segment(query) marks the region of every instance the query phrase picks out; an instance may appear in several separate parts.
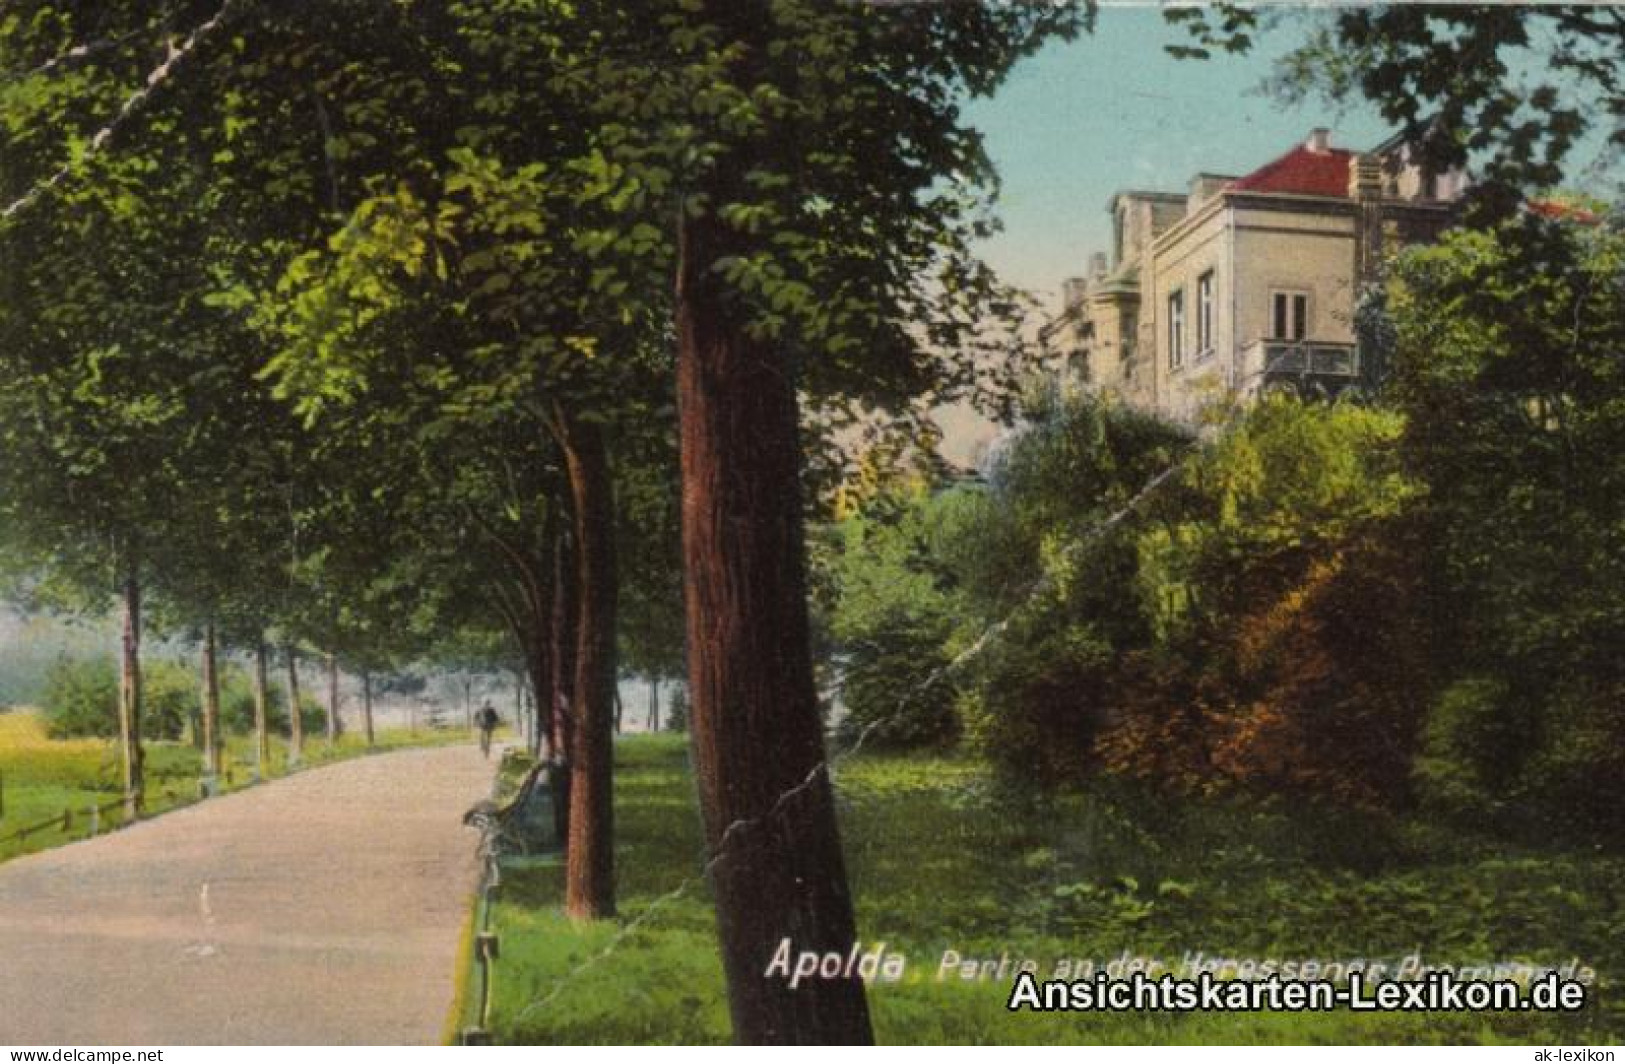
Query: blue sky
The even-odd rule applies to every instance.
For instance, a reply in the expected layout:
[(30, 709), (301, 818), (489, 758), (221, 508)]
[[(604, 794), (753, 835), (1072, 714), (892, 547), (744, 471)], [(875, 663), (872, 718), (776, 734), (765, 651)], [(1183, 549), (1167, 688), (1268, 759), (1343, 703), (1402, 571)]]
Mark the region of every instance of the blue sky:
[(1107, 249), (1110, 229), (1105, 205), (1113, 192), (1127, 188), (1182, 190), (1196, 171), (1244, 174), (1286, 151), (1317, 125), (1332, 128), (1334, 146), (1367, 148), (1383, 140), (1390, 131), (1366, 106), (1340, 115), (1315, 102), (1288, 109), (1258, 90), (1275, 57), (1300, 40), (1305, 31), (1301, 16), (1286, 16), (1247, 57), (1219, 56), (1203, 61), (1173, 59), (1162, 45), (1185, 40), (1183, 29), (1167, 26), (1156, 7), (1102, 8), (1095, 33), (1068, 44), (1054, 44), (1019, 65), (994, 99), (972, 102), (966, 115), (983, 132), (1004, 184), (998, 210), (1006, 231), (987, 245), (985, 255), (1009, 280), (1052, 300), (1063, 277), (1082, 273), (1090, 251)]

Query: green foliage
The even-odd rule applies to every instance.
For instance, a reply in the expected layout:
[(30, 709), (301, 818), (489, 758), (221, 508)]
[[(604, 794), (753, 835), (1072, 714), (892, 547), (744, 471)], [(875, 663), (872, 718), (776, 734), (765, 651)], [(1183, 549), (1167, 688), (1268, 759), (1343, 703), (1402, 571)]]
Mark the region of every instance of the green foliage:
[(161, 740), (178, 740), (185, 734), (189, 723), (198, 719), (201, 711), (200, 677), (194, 668), (166, 660), (144, 661), (142, 668), (143, 691), (142, 730), (145, 737)]
[(1137, 552), (1134, 525), (1126, 519), (1133, 502), (1192, 445), (1186, 432), (1140, 413), (1094, 399), (1047, 392), (1036, 396), (1029, 411), (1030, 423), (997, 460), (991, 476), (991, 497), (979, 520), (962, 524), (955, 556), (971, 564), (967, 582), (978, 599), (976, 640), (992, 625), (1002, 625), (986, 643), (975, 667), (976, 727), (980, 749), (1014, 775), (1044, 782), (1075, 775), (1091, 762), (1093, 741), (1117, 702), (1121, 666), (1151, 644), (1152, 632), (1134, 587)]
[[(44, 708), (52, 736), (57, 738), (84, 737), (108, 738), (118, 734), (119, 677), (113, 662), (103, 656), (85, 659), (62, 658), (49, 670)], [(149, 661), (143, 665), (144, 709), (142, 723), (144, 733), (151, 739), (172, 740), (180, 738), (198, 709), (200, 698), (194, 674), (181, 665), (164, 661)]]
[(1302, 791), (1380, 806), (1404, 802), (1417, 719), (1427, 696), (1427, 626), (1416, 614), (1420, 578), (1407, 514), (1418, 489), (1396, 458), (1401, 419), (1381, 409), (1270, 398), (1249, 406), (1183, 469), (1168, 490), (1149, 502), (1138, 540), (1137, 586), (1157, 632), (1154, 680), (1128, 684), (1119, 722), (1105, 744), (1112, 767), (1189, 787), (1240, 785), (1278, 791)]
[[(1050, 391), (1034, 394), (1027, 425), (997, 458), (987, 490), (871, 500), (870, 509), (847, 525), (835, 570), (832, 633), (851, 670), (852, 727), (905, 728), (946, 718), (1014, 780), (1063, 785), (1100, 766), (1187, 790), (1234, 787), (1303, 792), (1380, 806), (1405, 802), (1418, 724), (1428, 697), (1427, 636), (1408, 515), (1419, 491), (1398, 460), (1402, 420), (1389, 410), (1271, 399), (1235, 411), (1232, 421), (1199, 445), (1179, 428), (1098, 400)], [(882, 681), (865, 685), (871, 658)]]
[(1625, 341), (1625, 244), (1614, 226), (1531, 214), (1489, 231), (1461, 231), (1400, 258), (1390, 308), (1394, 326), (1392, 399), (1406, 416), (1403, 457), (1427, 489), (1421, 510), (1442, 623), (1442, 669), (1468, 692), (1494, 693), (1465, 703), (1441, 702), (1435, 714), (1442, 738), (1464, 729), (1495, 738), (1488, 751), (1443, 747), (1452, 756), (1427, 766), (1436, 777), (1474, 779), (1496, 800), (1514, 803), (1518, 817), (1605, 832), (1618, 828), (1618, 810), (1592, 797), (1617, 785), (1624, 732), (1615, 711), (1625, 679), (1617, 649), (1625, 637), (1625, 380), (1617, 355)]
[[(247, 669), (229, 666), (221, 671), (221, 726), (230, 734), (251, 735), (254, 729), (254, 696), (251, 677)], [(287, 701), (285, 687), (273, 681), (266, 686), (266, 708), (267, 730), (273, 734), (285, 734), (288, 727)], [(319, 734), (325, 727), (325, 709), (319, 698), (301, 689), (301, 718), (306, 738)]]
[[(230, 734), (252, 734), (254, 727), (255, 703), (251, 677), (245, 669), (228, 667), (221, 670), (220, 683), (220, 714), (222, 727)], [(267, 698), (268, 704), (281, 712), (281, 695), (268, 685)]]
[(921, 488), (871, 499), (861, 515), (843, 522), (835, 531), (838, 541), (826, 588), (835, 603), (827, 625), (837, 648), (841, 702), (846, 712), (840, 723), (842, 742), (901, 747), (942, 746), (958, 738), (959, 725), (953, 709), (961, 678), (952, 674), (951, 663), (962, 634), (967, 602), (958, 576), (944, 560), (946, 541), (968, 516), (986, 506), (983, 494), (972, 489), (935, 492)]
[(105, 738), (118, 734), (119, 677), (113, 663), (103, 656), (87, 659), (61, 658), (50, 667), (46, 676), (43, 706), (50, 736), (57, 739), (86, 736)]
[(1496, 679), (1462, 678), (1441, 692), (1428, 714), (1416, 768), (1422, 798), (1433, 807), (1463, 817), (1476, 818), (1502, 813), (1500, 800), (1519, 770), (1531, 736), (1518, 726), (1520, 722), (1505, 684)]
[(1164, 633), (1176, 633), (1184, 624), (1212, 619), (1213, 612), (1233, 614), (1246, 606), (1245, 597), (1271, 578), (1288, 581), (1302, 577), (1307, 563), (1348, 541), (1359, 530), (1398, 515), (1416, 489), (1399, 468), (1393, 451), (1403, 423), (1394, 413), (1364, 406), (1305, 404), (1289, 397), (1269, 397), (1250, 407), (1215, 442), (1181, 470), (1177, 490), (1155, 501), (1151, 507), (1160, 521), (1141, 535), (1141, 588)]

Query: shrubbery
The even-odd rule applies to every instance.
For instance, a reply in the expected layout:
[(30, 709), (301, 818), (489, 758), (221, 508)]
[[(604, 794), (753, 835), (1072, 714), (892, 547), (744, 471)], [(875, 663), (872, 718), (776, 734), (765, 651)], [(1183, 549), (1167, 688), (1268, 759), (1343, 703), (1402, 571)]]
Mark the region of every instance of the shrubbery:
[(1390, 291), (1361, 312), (1385, 350), (1366, 353), (1393, 373), (1375, 405), (1250, 400), (1195, 440), (1182, 430), (1105, 401), (1043, 392), (1029, 404), (1026, 426), (1003, 448), (984, 488), (883, 490), (843, 526), (826, 582), (836, 589), (828, 626), (847, 674), (848, 728), (897, 745), (939, 744), (958, 737), (1015, 778), (1059, 784), (1100, 769), (1187, 791), (1250, 788), (1373, 808), (1421, 802), (1457, 821), (1618, 836), (1625, 820), (1616, 796), (1625, 777), (1625, 393), (1625, 242), (1616, 228), (1522, 219), (1492, 232), (1463, 231), (1398, 258)]
[(61, 658), (47, 670), (43, 707), (50, 737), (57, 739), (89, 736), (106, 738), (118, 734), (118, 709), (119, 687), (118, 674), (111, 661), (100, 658), (85, 660)]
[[(49, 669), (42, 708), (53, 738), (86, 737), (110, 738), (118, 734), (119, 679), (116, 667), (110, 656), (83, 659), (62, 658)], [(201, 682), (196, 670), (184, 664), (151, 658), (143, 663), (143, 735), (146, 739), (175, 741), (187, 736), (198, 723), (201, 710)], [(221, 670), (221, 718), (223, 731), (238, 734), (252, 733), (254, 721), (253, 691), (247, 669), (228, 667)], [(273, 733), (286, 734), (288, 725), (285, 693), (279, 684), (268, 685), (268, 727)], [(320, 734), (325, 726), (325, 710), (316, 698), (301, 692), (302, 720), (306, 736)]]
[[(119, 677), (110, 658), (73, 659), (63, 657), (49, 669), (43, 708), (53, 738), (93, 736), (107, 738), (118, 735)], [(149, 661), (143, 665), (143, 709), (141, 725), (144, 737), (160, 740), (179, 740), (198, 705), (199, 695), (195, 679), (186, 668), (166, 661)]]

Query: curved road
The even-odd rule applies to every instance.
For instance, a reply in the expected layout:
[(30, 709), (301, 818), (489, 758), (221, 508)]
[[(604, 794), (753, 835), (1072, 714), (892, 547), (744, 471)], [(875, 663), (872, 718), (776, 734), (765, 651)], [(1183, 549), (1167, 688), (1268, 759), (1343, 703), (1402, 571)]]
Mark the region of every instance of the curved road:
[(0, 1044), (77, 1045), (435, 1043), (442, 1035), (453, 993), (459, 938), (478, 879), (477, 832), (461, 825), (462, 813), (489, 792), (493, 768), (472, 746), (455, 746), (364, 757), (312, 770), (168, 814), (119, 832), (0, 865)]

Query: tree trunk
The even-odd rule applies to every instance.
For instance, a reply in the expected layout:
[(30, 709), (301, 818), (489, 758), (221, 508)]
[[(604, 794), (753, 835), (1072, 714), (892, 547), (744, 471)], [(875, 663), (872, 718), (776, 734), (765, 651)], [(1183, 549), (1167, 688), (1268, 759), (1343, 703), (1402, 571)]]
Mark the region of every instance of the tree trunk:
[(291, 642), (286, 645), (285, 651), (287, 666), (287, 690), (289, 705), (289, 739), (288, 762), (289, 767), (297, 765), (302, 757), (303, 735), (303, 725), (300, 709), (300, 693), (297, 663), (297, 650)]
[(205, 773), (218, 782), (222, 772), (222, 736), (220, 730), (220, 693), (218, 673), (216, 629), (211, 621), (205, 626), (202, 659), (202, 727)]
[(366, 745), (370, 748), (374, 747), (375, 739), (370, 671), (364, 670), (362, 674), (363, 720)]
[(141, 815), (144, 805), (144, 754), (141, 740), (142, 686), (140, 653), (141, 607), (141, 588), (136, 576), (126, 576), (122, 590), (123, 615), (122, 620), (119, 718), (121, 763), (125, 819), (132, 822)]
[(659, 733), (659, 677), (652, 674), (649, 678), (650, 695), (648, 725), (648, 731), (652, 734)]
[(556, 730), (548, 694), (551, 686), (551, 649), (547, 644), (551, 637), (551, 618), (533, 639), (533, 645), (527, 648), (527, 664), (532, 730), (530, 753), (539, 757), (545, 744), (546, 754), (550, 759), (557, 752), (555, 748)]
[(560, 440), (568, 471), (574, 514), (577, 608), (571, 780), (570, 819), (567, 852), (565, 911), (574, 920), (604, 919), (615, 915), (613, 827), (613, 736), (616, 680), (615, 641), (616, 576), (614, 550), (614, 502), (608, 455), (599, 425), (564, 420)]
[(264, 781), (269, 775), (268, 688), (268, 649), (262, 637), (256, 644), (253, 683), (256, 767), (259, 778)]
[(326, 705), (326, 745), (330, 750), (334, 747), (340, 732), (339, 670), (336, 655), (330, 651), (326, 656), (328, 694)]
[(766, 974), (781, 940), (789, 938), (792, 950), (849, 956), (855, 941), (855, 922), (827, 768), (811, 658), (801, 503), (798, 408), (790, 367), (766, 341), (752, 338), (732, 320), (712, 266), (723, 253), (716, 222), (702, 218), (681, 223), (677, 316), (683, 543), (692, 742), (735, 1039), (756, 1044), (867, 1044), (873, 1040), (864, 985), (856, 975), (810, 979), (792, 990), (786, 977)]
[(520, 740), (527, 750), (531, 747), (531, 732), (530, 725), (525, 716), (524, 695), (524, 671), (517, 668), (514, 672), (515, 688), (515, 709), (514, 724), (519, 733)]
[(554, 608), (551, 626), (552, 643), (551, 666), (548, 689), (550, 744), (554, 751), (568, 760), (573, 758), (573, 712), (578, 612), (575, 555), (569, 534), (561, 534), (556, 542)]
[(553, 697), (553, 672), (557, 649), (554, 642), (559, 581), (558, 552), (560, 548), (560, 506), (555, 502), (547, 506), (542, 531), (542, 551), (537, 570), (538, 580), (532, 582), (528, 601), (534, 625), (526, 648), (533, 727), (531, 754), (539, 756), (545, 746), (548, 760), (560, 754), (555, 703)]

